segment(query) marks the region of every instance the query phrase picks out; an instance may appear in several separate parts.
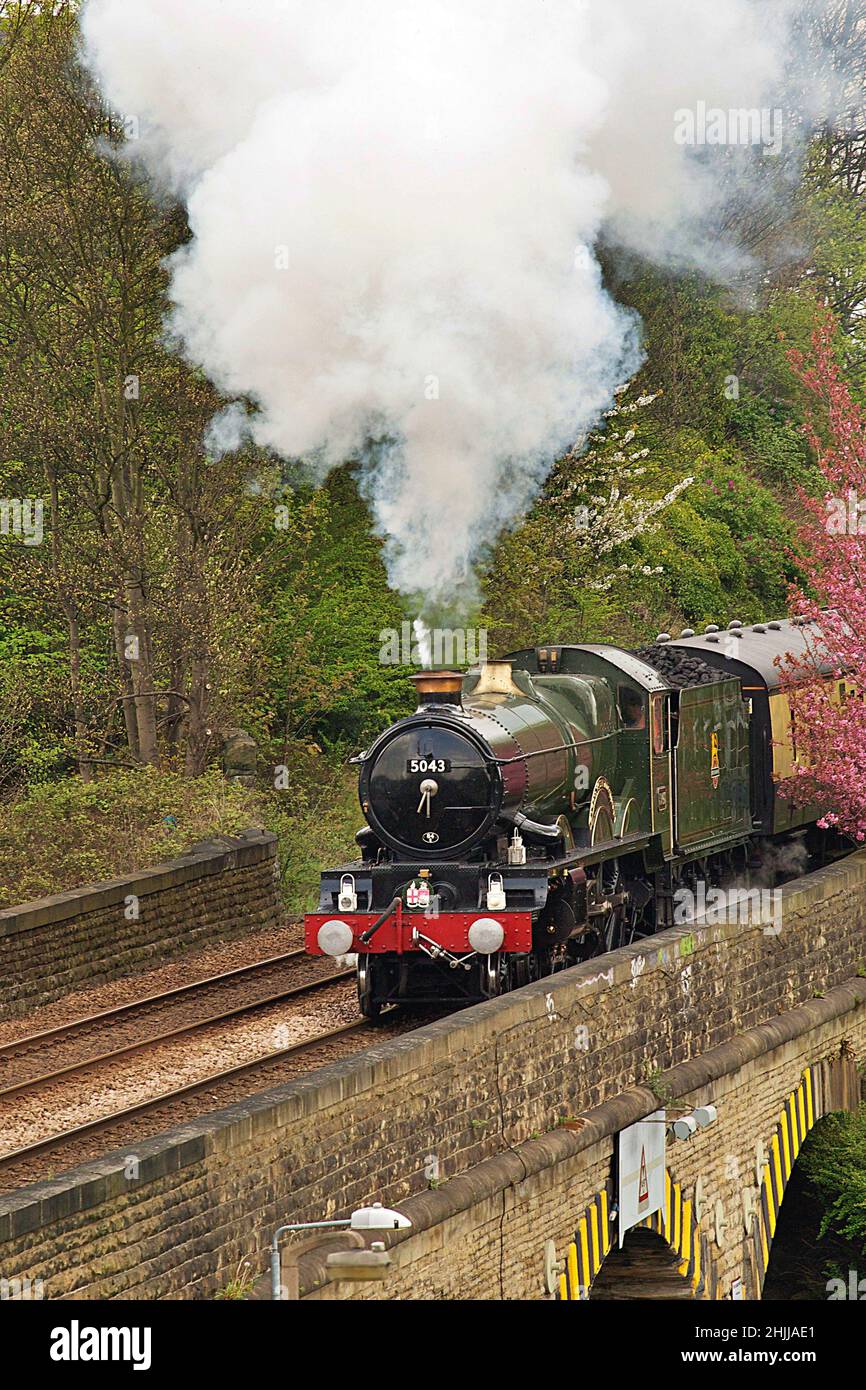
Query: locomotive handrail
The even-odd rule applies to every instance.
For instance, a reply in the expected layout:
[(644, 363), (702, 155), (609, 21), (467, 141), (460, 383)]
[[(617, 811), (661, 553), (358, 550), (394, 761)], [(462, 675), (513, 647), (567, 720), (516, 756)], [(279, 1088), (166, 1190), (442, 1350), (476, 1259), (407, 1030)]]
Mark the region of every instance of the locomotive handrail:
[[(560, 744), (555, 747), (544, 749), (532, 750), (510, 758), (499, 758), (492, 754), (484, 755), (487, 763), (497, 766), (504, 766), (519, 762), (523, 762), (534, 757), (545, 756), (559, 752), (577, 749), (615, 737), (621, 731), (613, 730), (609, 733)], [(349, 759), (347, 765), (363, 765), (370, 760), (371, 752), (360, 754)]]
[(534, 750), (507, 759), (491, 757), (487, 760), (499, 766), (504, 766), (512, 763), (525, 761), (531, 758), (584, 747), (588, 745), (606, 740), (616, 736), (621, 731), (615, 730), (609, 733), (561, 744), (553, 748)]
[(366, 945), (380, 928), (397, 909), (401, 901), (400, 897), (395, 897), (380, 917), (360, 936), (359, 940)]
[(545, 862), (548, 869), (567, 867), (578, 867), (587, 862), (592, 863), (610, 858), (621, 857), (626, 853), (632, 853), (650, 845), (654, 837), (652, 832), (636, 831), (622, 837), (598, 842), (594, 845), (577, 846), (567, 854), (557, 859)]

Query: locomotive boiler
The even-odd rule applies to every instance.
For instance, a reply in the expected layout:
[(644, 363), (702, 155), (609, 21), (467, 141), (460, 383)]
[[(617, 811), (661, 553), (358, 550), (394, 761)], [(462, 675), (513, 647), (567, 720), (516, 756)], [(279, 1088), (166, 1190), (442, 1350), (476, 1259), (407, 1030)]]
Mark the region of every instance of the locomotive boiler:
[(425, 673), (414, 678), (420, 703), (416, 714), (384, 732), (361, 761), (360, 800), (369, 825), (379, 841), (401, 856), (424, 854), (431, 862), (494, 851), (505, 831), (542, 844), (555, 842), (564, 831), (558, 819), (574, 807), (579, 769), (601, 777), (615, 771), (613, 702), (609, 688), (598, 678), (573, 676), (529, 678), (526, 672), (514, 671), (510, 662), (485, 663), (479, 674), (465, 682), (459, 672)]
[(359, 759), (359, 797), (366, 824), (357, 837), (361, 858), (323, 873), (318, 910), (305, 918), (306, 947), (313, 953), (357, 957), (359, 1007), (373, 1019), (387, 1003), (467, 1002), (487, 998), (670, 925), (678, 886), (743, 873), (763, 842), (815, 823), (817, 807), (798, 811), (776, 794), (793, 734), (777, 658), (804, 647), (803, 625), (778, 622), (747, 629), (735, 622), (728, 631), (661, 639), (638, 654), (603, 645), (548, 645), (513, 654), (468, 672), (424, 672), (415, 677), (418, 710), (383, 732)]

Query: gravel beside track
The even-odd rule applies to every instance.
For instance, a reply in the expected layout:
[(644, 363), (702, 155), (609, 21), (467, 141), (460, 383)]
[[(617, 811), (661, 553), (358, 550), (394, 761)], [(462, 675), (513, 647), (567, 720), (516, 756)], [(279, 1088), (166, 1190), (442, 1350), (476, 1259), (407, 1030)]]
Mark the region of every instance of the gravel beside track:
[(25, 1017), (0, 1023), (0, 1193), (10, 1191), (202, 1115), (426, 1022), (427, 1018), (400, 1014), (373, 1027), (359, 1016), (354, 979), (332, 961), (307, 957), (302, 950), (301, 924), (292, 921), (283, 928), (203, 951), (135, 977), (107, 983), (61, 1000)]
[(315, 960), (298, 949), (279, 956), (180, 986), (59, 1025), (45, 1031), (37, 1031), (0, 1046), (0, 1103), (13, 1087), (19, 1089), (49, 1074), (104, 1058), (107, 1054), (146, 1043), (181, 1029), (215, 1020), (227, 1013), (255, 1007), (289, 991), (311, 991), (336, 974), (348, 975), (346, 971), (335, 970), (331, 960)]
[(243, 1018), (197, 1026), (180, 1037), (154, 1043), (129, 1055), (98, 1062), (70, 1074), (48, 1079), (0, 1101), (0, 1163), (7, 1152), (33, 1144), (168, 1093), (225, 1070), (262, 1058), (359, 1019), (353, 982), (339, 982), (324, 988), (313, 997), (304, 996), (301, 1008), (296, 1000), (267, 1006)]
[[(264, 1059), (255, 1069), (237, 1077), (216, 1078), (191, 1095), (168, 1099), (137, 1116), (121, 1116), (94, 1132), (66, 1139), (34, 1155), (18, 1157), (12, 1162), (0, 1162), (0, 1194), (8, 1193), (30, 1183), (49, 1179), (69, 1168), (117, 1149), (134, 1156), (135, 1144), (176, 1125), (188, 1122), (263, 1090), (289, 1082), (314, 1069), (421, 1026), (437, 1015), (432, 1013), (405, 1015), (395, 1011), (394, 1019), (371, 1025), (358, 1018), (353, 985), (336, 987), (351, 990), (352, 1002), (346, 1005), (351, 1030), (337, 1037), (318, 1040), (316, 1034), (324, 1031), (323, 1027), (311, 1028), (309, 1038), (296, 1051)], [(222, 1052), (220, 1068), (229, 1068), (234, 1061)], [(340, 1010), (340, 1003), (331, 999), (328, 1008)], [(34, 1135), (28, 1134), (25, 1142), (33, 1142)]]
[(303, 928), (301, 919), (291, 918), (278, 929), (250, 934), (239, 940), (212, 946), (158, 966), (151, 970), (94, 985), (69, 994), (22, 1017), (0, 1020), (0, 1047), (23, 1036), (72, 1022), (79, 1018), (131, 1002), (235, 968), (250, 965), (303, 946)]

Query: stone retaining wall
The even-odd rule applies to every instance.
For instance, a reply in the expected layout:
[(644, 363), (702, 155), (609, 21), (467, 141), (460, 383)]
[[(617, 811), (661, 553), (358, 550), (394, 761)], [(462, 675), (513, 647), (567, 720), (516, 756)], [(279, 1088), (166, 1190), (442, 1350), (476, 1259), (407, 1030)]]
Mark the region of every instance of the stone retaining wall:
[(155, 967), (190, 950), (279, 925), (281, 919), (275, 880), (276, 838), (267, 832), (253, 831), (194, 846), (186, 855), (150, 870), (0, 911), (0, 1019), (14, 1017), (58, 998), (66, 993)]

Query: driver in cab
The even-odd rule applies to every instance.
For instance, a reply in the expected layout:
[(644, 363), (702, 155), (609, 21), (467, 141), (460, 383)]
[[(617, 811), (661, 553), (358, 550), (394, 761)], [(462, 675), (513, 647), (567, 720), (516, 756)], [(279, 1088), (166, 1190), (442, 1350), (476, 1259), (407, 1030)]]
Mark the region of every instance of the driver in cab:
[(636, 689), (626, 688), (622, 691), (620, 703), (623, 725), (626, 730), (642, 730), (646, 728), (646, 717), (643, 697)]

